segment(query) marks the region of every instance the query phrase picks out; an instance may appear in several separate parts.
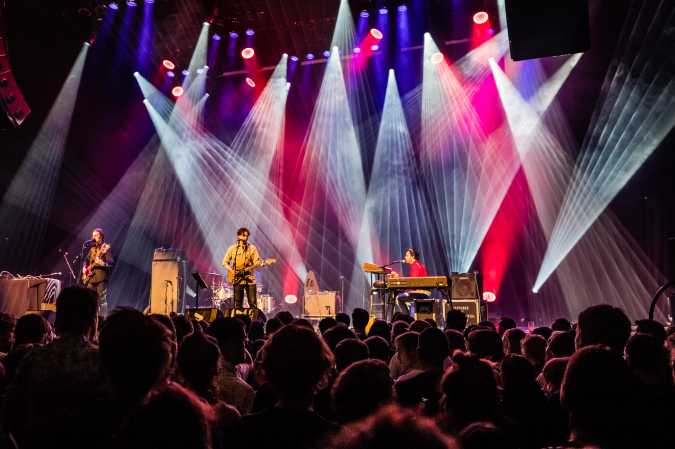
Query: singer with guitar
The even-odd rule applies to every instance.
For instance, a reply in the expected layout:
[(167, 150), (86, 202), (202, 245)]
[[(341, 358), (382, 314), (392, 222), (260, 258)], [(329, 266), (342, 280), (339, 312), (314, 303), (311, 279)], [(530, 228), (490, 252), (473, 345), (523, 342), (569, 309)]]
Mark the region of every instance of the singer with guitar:
[(92, 238), (84, 244), (86, 253), (82, 270), (82, 284), (86, 287), (97, 292), (99, 297), (99, 315), (106, 317), (107, 311), (107, 300), (108, 274), (114, 262), (113, 256), (110, 251), (110, 245), (104, 242), (104, 232), (101, 228), (97, 228), (92, 231)]
[(242, 308), (245, 291), (248, 303), (250, 308), (257, 308), (257, 301), (256, 280), (252, 269), (274, 263), (276, 259), (261, 259), (257, 249), (254, 245), (248, 242), (250, 234), (248, 228), (242, 227), (237, 230), (237, 241), (228, 248), (223, 260), (223, 267), (226, 267), (228, 282), (232, 283), (233, 289), (234, 308)]

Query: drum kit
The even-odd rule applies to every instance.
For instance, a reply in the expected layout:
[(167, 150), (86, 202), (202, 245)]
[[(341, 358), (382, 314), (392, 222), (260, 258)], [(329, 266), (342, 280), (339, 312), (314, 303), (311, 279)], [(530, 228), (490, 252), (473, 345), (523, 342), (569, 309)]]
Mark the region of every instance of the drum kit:
[[(209, 287), (211, 306), (221, 310), (226, 309), (233, 308), (234, 304), (233, 295), (234, 291), (232, 285), (228, 283), (225, 276), (219, 273), (212, 272), (208, 274), (210, 281)], [(263, 294), (263, 285), (257, 284), (257, 300), (259, 309), (266, 314), (270, 314), (275, 309), (275, 302), (273, 297), (268, 294)], [(245, 298), (245, 305), (248, 306)]]

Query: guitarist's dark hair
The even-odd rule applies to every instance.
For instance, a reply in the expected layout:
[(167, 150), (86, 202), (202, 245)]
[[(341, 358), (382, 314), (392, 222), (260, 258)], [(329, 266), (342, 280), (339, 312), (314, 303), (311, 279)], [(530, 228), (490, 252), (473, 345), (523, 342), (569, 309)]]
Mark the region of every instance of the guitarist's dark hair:
[(94, 232), (98, 232), (101, 236), (102, 241), (105, 237), (105, 236), (104, 232), (102, 228), (96, 228), (92, 231)]
[(238, 229), (236, 234), (237, 236), (241, 235), (245, 233), (249, 235), (250, 237), (250, 232), (247, 227), (242, 227)]

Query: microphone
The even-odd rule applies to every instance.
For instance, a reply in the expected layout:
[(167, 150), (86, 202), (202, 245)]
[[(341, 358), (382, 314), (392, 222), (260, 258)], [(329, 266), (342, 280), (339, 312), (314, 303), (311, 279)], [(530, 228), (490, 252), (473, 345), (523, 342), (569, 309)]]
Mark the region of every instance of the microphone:
[(168, 285), (172, 285), (172, 282), (169, 280), (165, 280), (165, 283)]

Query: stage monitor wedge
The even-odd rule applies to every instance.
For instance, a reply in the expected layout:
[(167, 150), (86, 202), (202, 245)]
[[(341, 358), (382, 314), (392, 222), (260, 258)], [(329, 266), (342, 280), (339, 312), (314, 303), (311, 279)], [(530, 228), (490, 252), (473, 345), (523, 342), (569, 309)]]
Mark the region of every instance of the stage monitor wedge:
[(506, 0), (505, 5), (511, 58), (515, 61), (585, 52), (590, 48), (590, 33), (588, 0)]

